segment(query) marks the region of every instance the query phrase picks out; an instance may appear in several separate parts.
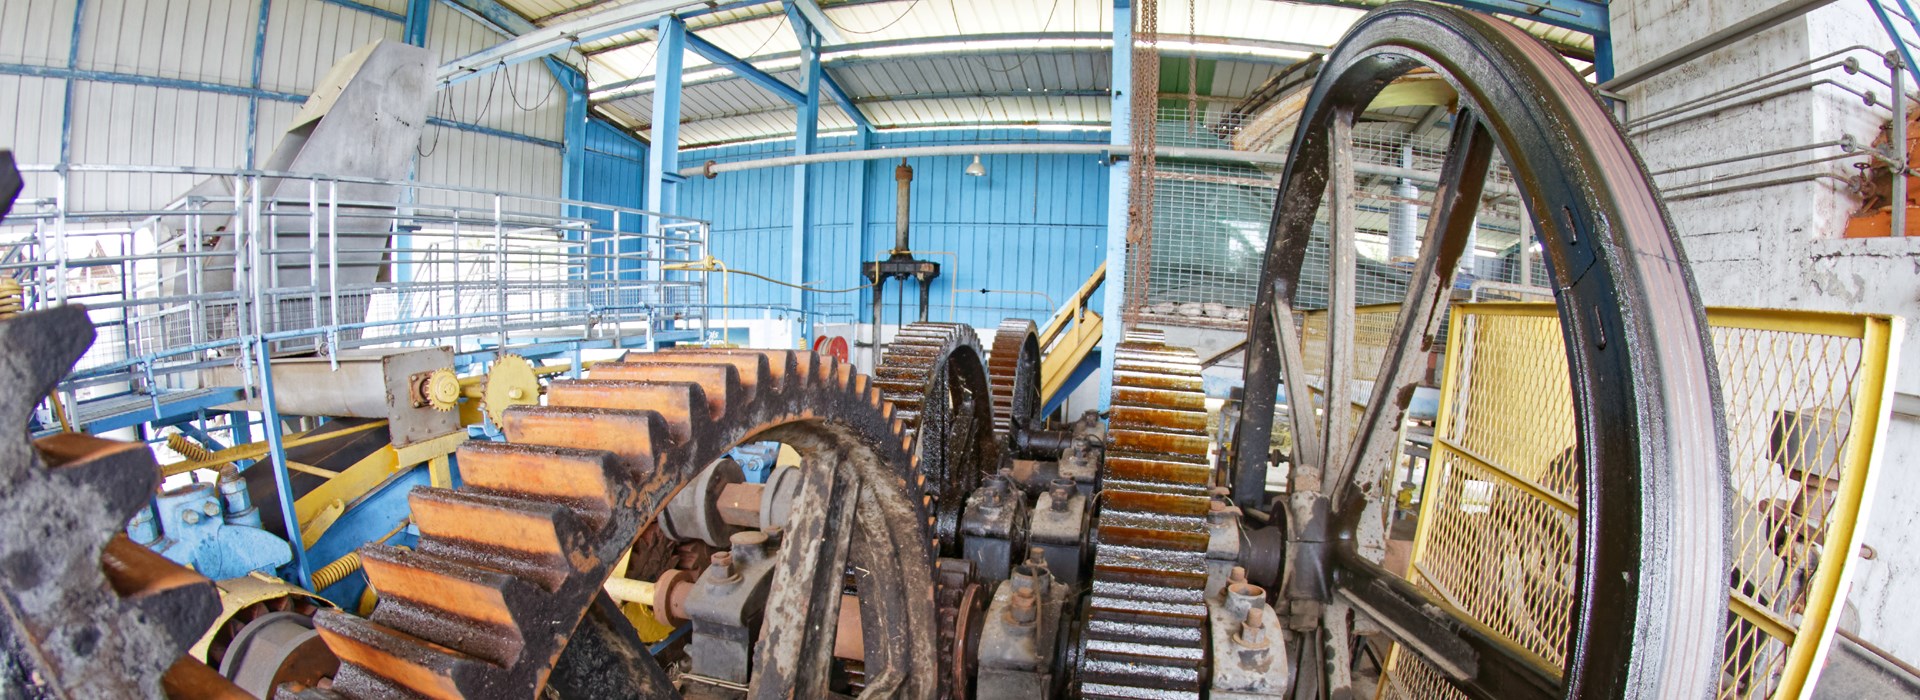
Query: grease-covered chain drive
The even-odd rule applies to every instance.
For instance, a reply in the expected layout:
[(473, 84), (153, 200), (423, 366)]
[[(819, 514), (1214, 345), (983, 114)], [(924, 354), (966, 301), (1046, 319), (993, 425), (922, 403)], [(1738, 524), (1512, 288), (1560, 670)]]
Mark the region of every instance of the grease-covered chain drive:
[[(1286, 595), (1295, 628), (1312, 633), (1322, 606), (1351, 603), (1474, 697), (1697, 697), (1717, 680), (1725, 604), (1724, 576), (1699, 574), (1723, 570), (1724, 446), (1703, 315), (1680, 249), (1644, 167), (1607, 110), (1561, 57), (1514, 25), (1479, 14), (1425, 3), (1395, 3), (1365, 15), (1327, 57), (1304, 106), (1280, 190), (1248, 338), (1244, 409), (1237, 432), (1235, 494), (1245, 506), (1261, 506), (1278, 385), (1301, 403), (1290, 412), (1294, 445), (1286, 521), (1289, 531)], [(1398, 430), (1448, 301), (1452, 271), (1466, 250), (1495, 145), (1504, 156), (1556, 283), (1580, 436), (1579, 512), (1585, 536), (1574, 554), (1581, 577), (1571, 615), (1567, 667), (1559, 675), (1517, 661), (1470, 623), (1439, 612), (1449, 609), (1369, 559), (1363, 513), (1392, 461)], [(1353, 381), (1352, 122), (1387, 85), (1417, 69), (1450, 82), (1461, 100), (1421, 250), (1365, 410), (1356, 422), (1344, 407)], [(1302, 266), (1317, 237), (1332, 244), (1325, 377), (1307, 375), (1300, 335), (1295, 329)], [(1343, 407), (1320, 412), (1305, 407), (1313, 384)], [(1314, 233), (1323, 196), (1328, 201), (1326, 234)], [(1327, 617), (1329, 634), (1343, 624)]]
[[(819, 697), (826, 692), (835, 629), (807, 622), (836, 619), (846, 565), (861, 570), (859, 599), (865, 639), (885, 641), (866, 650), (870, 682), (891, 695), (928, 699), (938, 692), (933, 581), (911, 437), (901, 434), (894, 410), (865, 376), (830, 358), (786, 351), (670, 350), (594, 366), (588, 379), (553, 381), (546, 405), (511, 407), (502, 418), (507, 443), (468, 443), (458, 453), (464, 484), (459, 490), (416, 488), (409, 498), (420, 541), (412, 551), (373, 544), (360, 550), (370, 582), (383, 598), (368, 619), (322, 611), (316, 626), (342, 663), (329, 691), (309, 690), (307, 697), (525, 698), (539, 694), (672, 696), (664, 674), (626, 629), (623, 644), (608, 644), (601, 588), (612, 567), (681, 486), (732, 447), (747, 441), (776, 440), (801, 452), (803, 485), (779, 552), (760, 643), (752, 662), (752, 697)], [(598, 649), (625, 647), (591, 672), (568, 673), (570, 638)], [(607, 667), (628, 669), (625, 685), (608, 679)]]
[(914, 323), (901, 328), (889, 344), (874, 375), (883, 397), (894, 405), (908, 433), (919, 439), (919, 469), (925, 480), (924, 500), (932, 529), (944, 554), (953, 555), (957, 550), (957, 531), (967, 497), (999, 464), (994, 437), (992, 407), (982, 348), (970, 325), (946, 323)]
[[(0, 631), (0, 696), (78, 698), (152, 697), (161, 694), (163, 673), (169, 693), (202, 689), (209, 675), (216, 687), (226, 684), (213, 671), (182, 655), (220, 613), (219, 597), (211, 581), (133, 542), (120, 531), (137, 510), (148, 505), (160, 480), (159, 468), (146, 444), (112, 441), (79, 433), (61, 433), (35, 440), (0, 440), (0, 533), (0, 605), (4, 605)], [(0, 425), (25, 433), (39, 396), (45, 398), (91, 344), (95, 333), (84, 307), (72, 305), (22, 314), (0, 324)]]
[(1016, 444), (1015, 432), (1035, 428), (1041, 407), (1041, 357), (1035, 323), (1026, 319), (1007, 319), (1000, 324), (994, 335), (988, 361), (988, 374), (992, 392), (994, 425), (1003, 445), (1010, 447)]
[(1208, 623), (1206, 558), (1209, 541), (1208, 519), (1215, 481), (1208, 459), (1207, 417), (1198, 358), (1192, 350), (1165, 345), (1157, 332), (1134, 332), (1118, 346), (1100, 496), (1102, 505), (1094, 523), (1092, 584), (1077, 676), (1081, 698), (1199, 698), (1205, 689)]

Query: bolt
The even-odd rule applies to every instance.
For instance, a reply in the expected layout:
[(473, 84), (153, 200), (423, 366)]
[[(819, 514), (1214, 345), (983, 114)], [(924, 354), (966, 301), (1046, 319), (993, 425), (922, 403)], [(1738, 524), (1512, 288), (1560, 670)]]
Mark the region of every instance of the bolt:
[(186, 509), (182, 515), (182, 519), (185, 523), (190, 525), (197, 524), (202, 518), (200, 512), (190, 509)]
[(733, 566), (733, 557), (731, 552), (715, 552), (711, 557), (709, 569), (709, 574), (714, 577), (716, 582), (727, 583), (738, 581), (739, 577)]
[(1230, 569), (1229, 583), (1230, 585), (1247, 583), (1246, 569), (1241, 566), (1235, 566)]
[(1268, 644), (1264, 630), (1266, 624), (1264, 610), (1257, 606), (1248, 610), (1237, 636), (1234, 641), (1245, 648), (1265, 648)]
[(1043, 548), (1036, 546), (1029, 548), (1029, 555), (1025, 563), (1028, 566), (1037, 569), (1047, 569), (1047, 564)]
[(210, 518), (219, 516), (221, 512), (217, 502), (209, 501), (202, 504), (201, 511)]
[(1872, 560), (1876, 558), (1877, 552), (1874, 548), (1866, 544), (1860, 545), (1859, 556), (1865, 560)]
[(745, 562), (757, 561), (765, 554), (768, 542), (768, 537), (764, 532), (750, 530), (735, 533), (730, 536), (731, 553), (729, 558)]
[(1009, 620), (1015, 624), (1023, 626), (1032, 625), (1037, 618), (1036, 607), (1036, 599), (1031, 589), (1022, 587), (1014, 589), (1009, 610)]
[(1070, 500), (1076, 489), (1075, 483), (1072, 479), (1057, 478), (1050, 481), (1050, 493), (1052, 497), (1052, 502), (1051, 506), (1054, 511), (1066, 511)]
[(523, 389), (517, 387), (509, 390), (507, 393), (508, 398), (512, 400), (520, 400), (524, 398), (525, 394)]

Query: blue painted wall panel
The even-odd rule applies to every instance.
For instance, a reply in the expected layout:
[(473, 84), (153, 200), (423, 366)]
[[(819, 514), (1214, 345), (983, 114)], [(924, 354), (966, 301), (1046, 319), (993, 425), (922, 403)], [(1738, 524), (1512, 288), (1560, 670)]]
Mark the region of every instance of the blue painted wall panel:
[[(645, 186), (647, 146), (619, 128), (598, 119), (589, 119), (586, 128), (585, 164), (582, 197), (585, 201), (637, 209), (643, 209), (646, 201)], [(586, 213), (596, 229), (613, 230), (612, 212), (590, 209)], [(644, 230), (645, 224), (638, 216), (621, 216), (618, 231), (637, 232)], [(624, 275), (639, 275), (639, 265), (636, 261), (624, 264)], [(639, 250), (640, 240), (628, 240), (624, 246), (629, 253)], [(601, 266), (595, 265), (594, 272), (599, 272)]]
[[(919, 256), (943, 264), (943, 274), (931, 290), (930, 319), (991, 326), (1010, 316), (1044, 320), (1103, 260), (1107, 202), (1106, 169), (1094, 155), (998, 155), (981, 158), (989, 175), (980, 179), (963, 174), (972, 157), (915, 158), (910, 219), (913, 249), (955, 253)], [(815, 236), (805, 245), (807, 280), (799, 280), (824, 289), (845, 289), (864, 285), (858, 263), (878, 258), (893, 246), (895, 209), (894, 161), (873, 161), (864, 168), (858, 161), (813, 165)], [(713, 180), (694, 178), (681, 188), (682, 214), (711, 221), (713, 253), (730, 267), (779, 278), (791, 261), (791, 167), (726, 173)], [(1032, 142), (1105, 142), (1106, 133), (997, 129), (879, 133), (873, 147)], [(821, 322), (870, 321), (870, 290), (851, 293), (809, 295)], [(791, 141), (777, 141), (696, 150), (682, 154), (685, 163), (744, 161), (790, 154)], [(778, 285), (733, 275), (730, 301), (737, 305), (788, 306), (788, 291)], [(822, 151), (851, 150), (851, 136), (822, 137)], [(887, 321), (899, 318), (897, 281), (887, 289)], [(908, 284), (903, 298), (908, 315), (917, 314), (917, 289)], [(858, 231), (860, 188), (865, 190), (866, 226)], [(735, 317), (778, 317), (781, 311), (734, 312)], [(981, 293), (981, 289), (1035, 291), (1045, 295)]]

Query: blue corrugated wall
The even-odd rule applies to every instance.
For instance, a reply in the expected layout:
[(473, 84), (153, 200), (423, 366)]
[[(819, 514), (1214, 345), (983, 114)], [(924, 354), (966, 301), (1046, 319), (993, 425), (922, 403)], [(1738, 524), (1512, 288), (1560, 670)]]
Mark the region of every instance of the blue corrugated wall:
[[(920, 256), (943, 264), (943, 273), (932, 289), (931, 321), (956, 320), (987, 328), (1010, 316), (1044, 320), (1053, 310), (1046, 300), (1033, 295), (979, 293), (981, 289), (1040, 291), (1061, 304), (1104, 259), (1107, 194), (1106, 169), (1095, 155), (985, 156), (986, 178), (963, 175), (972, 157), (914, 158), (910, 225), (914, 250), (954, 252), (958, 257)], [(816, 287), (839, 290), (864, 284), (858, 266), (892, 248), (895, 211), (894, 161), (874, 161), (864, 167), (859, 161), (813, 165), (813, 237), (806, 244), (805, 281)], [(725, 173), (712, 180), (695, 177), (680, 188), (681, 214), (710, 221), (712, 253), (728, 266), (784, 280), (791, 267), (792, 167)], [(998, 129), (879, 133), (871, 147), (1028, 142), (1106, 142), (1106, 133)], [(810, 295), (817, 322), (870, 321), (870, 296), (863, 292)], [(681, 155), (684, 164), (750, 160), (791, 154), (790, 140), (687, 151)], [(731, 304), (791, 307), (790, 289), (737, 275), (731, 281)], [(822, 151), (851, 150), (851, 136), (822, 137)], [(886, 321), (898, 320), (896, 283), (888, 285)], [(865, 187), (866, 231), (858, 231), (857, 207), (861, 187)], [(917, 292), (909, 285), (904, 298), (909, 314), (917, 313)], [(947, 311), (957, 284), (956, 314)]]
[[(645, 143), (619, 128), (597, 118), (588, 120), (586, 131), (585, 163), (581, 200), (642, 210), (646, 203), (645, 187), (646, 161), (648, 149)], [(587, 215), (597, 229), (611, 229), (613, 224), (611, 212), (589, 211)], [(646, 224), (637, 217), (622, 216), (619, 231), (640, 232)], [(626, 242), (626, 252), (634, 252), (640, 249), (640, 240)], [(633, 269), (625, 274), (638, 274), (639, 263), (624, 265)]]

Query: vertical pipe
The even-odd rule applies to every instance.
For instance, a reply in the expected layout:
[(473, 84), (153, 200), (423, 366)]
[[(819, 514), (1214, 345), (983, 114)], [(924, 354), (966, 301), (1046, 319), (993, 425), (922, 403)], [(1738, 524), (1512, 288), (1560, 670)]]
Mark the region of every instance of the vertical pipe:
[[(1410, 202), (1393, 203), (1393, 214), (1389, 221), (1388, 257), (1390, 261), (1415, 258), (1419, 255), (1418, 227), (1418, 206)], [(1395, 186), (1395, 196), (1408, 200), (1416, 200), (1419, 196), (1419, 191), (1410, 178), (1400, 178)], [(1409, 170), (1414, 168), (1414, 156), (1412, 144), (1402, 145), (1401, 166)]]
[(896, 212), (894, 253), (902, 253), (911, 250), (909, 232), (910, 198), (910, 186), (913, 176), (913, 170), (903, 157), (895, 170), (896, 191), (897, 195)]
[(1462, 272), (1469, 275), (1477, 275), (1477, 249), (1479, 224), (1477, 213), (1470, 228), (1467, 243), (1462, 254), (1458, 269)]
[[(821, 35), (794, 3), (787, 3), (788, 20), (797, 35), (801, 61), (801, 89), (804, 99), (797, 107), (794, 156), (807, 156), (817, 151), (818, 114), (821, 102), (820, 94), (825, 77), (820, 55)], [(802, 163), (794, 166), (794, 194), (790, 249), (789, 278), (797, 283), (809, 279), (806, 268), (807, 248), (813, 233), (813, 213), (810, 200), (811, 185), (809, 165)], [(811, 317), (808, 313), (806, 292), (797, 286), (789, 290), (791, 306), (798, 311), (798, 337), (804, 342), (811, 334)]]
[(309, 300), (309, 320), (311, 324), (318, 326), (320, 313), (320, 293), (318, 261), (320, 225), (320, 208), (318, 200), (318, 180), (310, 178), (307, 204), (309, 211), (309, 237), (307, 253), (309, 258), (308, 272)]
[(495, 261), (495, 272), (493, 276), (497, 289), (496, 293), (498, 334), (496, 347), (503, 348), (507, 346), (508, 299), (507, 294), (507, 268), (506, 251), (501, 195), (495, 194), (492, 198), (493, 202)]
[(338, 274), (339, 260), (337, 223), (338, 213), (337, 181), (329, 181), (328, 221), (328, 265), (329, 271), (328, 292), (330, 307), (330, 316), (328, 336), (329, 354), (331, 369), (338, 370), (339, 338), (339, 293)]
[[(1904, 64), (1901, 54), (1891, 50), (1885, 57), (1890, 68), (1894, 138), (1891, 155), (1895, 166), (1892, 179), (1891, 237), (1904, 237), (1908, 210), (1908, 142), (1907, 103), (1905, 85), (1906, 72), (1910, 67)], [(1902, 41), (1896, 33), (1893, 40)]]
[(1522, 233), (1518, 256), (1520, 268), (1518, 275), (1519, 284), (1526, 286), (1533, 286), (1532, 268), (1534, 237), (1534, 225), (1531, 216), (1523, 210), (1520, 219)]

